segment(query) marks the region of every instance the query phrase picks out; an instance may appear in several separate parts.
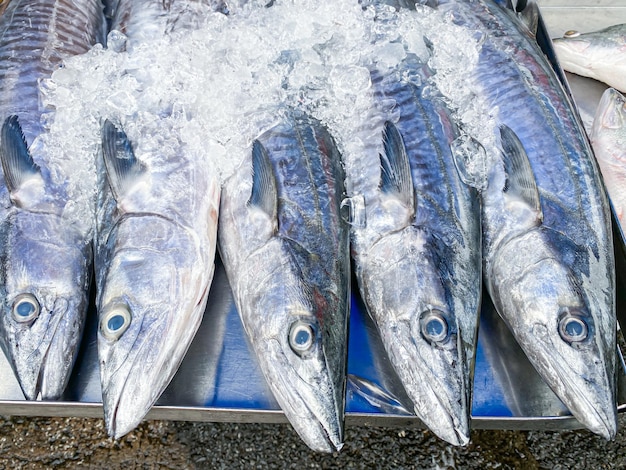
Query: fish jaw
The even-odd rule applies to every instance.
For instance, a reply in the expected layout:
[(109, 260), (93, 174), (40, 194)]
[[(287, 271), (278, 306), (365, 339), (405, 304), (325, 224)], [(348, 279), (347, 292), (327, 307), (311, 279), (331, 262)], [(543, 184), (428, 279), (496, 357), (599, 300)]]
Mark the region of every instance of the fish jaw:
[[(403, 230), (387, 235), (361, 254), (357, 261), (357, 274), (368, 310), (377, 325), (384, 345), (391, 362), (399, 376), (408, 395), (414, 403), (416, 415), (439, 437), (454, 445), (466, 445), (469, 441), (470, 402), (469, 393), (470, 373), (466, 366), (466, 360), (457, 320), (453, 310), (454, 306), (449, 304), (425, 233), (412, 225)], [(435, 341), (425, 335), (423, 329), (432, 316), (446, 319), (447, 333), (443, 339)]]
[[(0, 323), (0, 342), (11, 364), (26, 398), (32, 401), (40, 396), (46, 401), (60, 398), (68, 382), (79, 347), (88, 307), (88, 295), (91, 276), (92, 250), (88, 235), (78, 232), (64, 220), (56, 215), (18, 211), (8, 221), (7, 236), (2, 270), (4, 297), (2, 319)], [(25, 301), (37, 306), (38, 314), (31, 319), (16, 315), (15, 307)]]
[[(109, 341), (99, 332), (98, 337), (101, 361), (101, 381), (105, 423), (108, 434), (117, 440), (139, 425), (171, 380), (187, 350), (192, 338), (175, 338), (171, 334), (163, 340), (162, 335), (163, 325), (142, 325), (135, 338), (133, 349), (122, 351), (120, 347), (115, 350), (110, 346), (102, 346)], [(204, 303), (198, 307), (199, 312), (194, 312), (195, 318), (189, 320), (187, 328), (195, 333), (200, 324), (205, 305)], [(126, 355), (125, 360), (116, 368), (118, 356)], [(157, 311), (151, 317), (158, 317)], [(108, 355), (108, 360), (102, 358)], [(144, 317), (148, 316), (144, 311)]]
[[(544, 230), (540, 227), (509, 241), (499, 248), (497, 258), (485, 273), (489, 279), (498, 279), (497, 283), (488, 281), (489, 290), (498, 311), (509, 327), (530, 361), (545, 381), (571, 412), (575, 418), (592, 431), (609, 439), (615, 436), (617, 429), (617, 419), (615, 389), (615, 348), (615, 317), (611, 312), (603, 311), (602, 302), (595, 302), (592, 293), (574, 284), (573, 276), (546, 243)], [(583, 323), (588, 334), (578, 341), (567, 340), (560, 330), (568, 318), (575, 318), (579, 325)], [(520, 253), (524, 253), (524, 260), (520, 261)]]
[[(414, 334), (410, 325), (405, 322), (391, 322), (378, 325), (383, 342), (388, 345), (387, 352), (409, 396), (414, 404), (414, 412), (435, 435), (449, 443), (456, 446), (466, 446), (470, 439), (470, 423), (467, 386), (462, 366), (464, 359), (456, 337), (451, 338), (448, 347), (442, 348), (432, 345), (422, 338)], [(393, 341), (388, 337), (393, 335)]]
[(601, 128), (618, 130), (623, 129), (626, 125), (626, 100), (623, 95), (613, 88), (609, 88), (604, 92), (600, 102), (598, 108), (594, 122), (593, 130), (593, 134), (597, 133)]
[[(266, 344), (268, 354), (259, 356), (262, 368), (265, 372), (273, 394), (296, 431), (312, 450), (319, 452), (330, 453), (338, 451), (343, 447), (344, 436), (343, 413), (343, 399), (335, 392), (343, 392), (344, 388), (335, 385), (323, 357), (315, 359), (305, 366), (309, 371), (310, 382), (291, 365), (290, 354), (278, 340), (268, 340)], [(341, 404), (341, 411), (337, 405)]]
[[(100, 264), (98, 275), (99, 292), (98, 307), (100, 323), (98, 333), (98, 348), (103, 402), (107, 429), (110, 435), (118, 438), (129, 432), (140, 423), (172, 379), (184, 357), (202, 320), (214, 271), (215, 245), (201, 246), (195, 236), (177, 224), (158, 216), (147, 215), (123, 219), (113, 230), (109, 240), (114, 246), (107, 255), (108, 262)], [(118, 335), (107, 330), (109, 323), (119, 312), (125, 312), (129, 315)]]

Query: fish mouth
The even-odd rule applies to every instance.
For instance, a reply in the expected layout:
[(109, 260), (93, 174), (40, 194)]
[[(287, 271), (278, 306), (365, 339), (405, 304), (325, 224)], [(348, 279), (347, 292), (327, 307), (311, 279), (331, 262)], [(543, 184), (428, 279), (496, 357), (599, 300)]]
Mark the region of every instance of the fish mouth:
[[(615, 411), (615, 402), (610, 393), (607, 394), (599, 384), (594, 384), (594, 394), (595, 400), (591, 400), (583, 388), (584, 384), (574, 380), (569, 380), (567, 376), (567, 370), (563, 369), (559, 374), (561, 380), (569, 390), (565, 393), (557, 394), (565, 403), (567, 407), (575, 418), (588, 429), (594, 433), (603, 437), (607, 440), (613, 439), (617, 432), (617, 417)], [(581, 382), (585, 382), (585, 378), (581, 377)]]
[(344, 391), (344, 387), (334, 385), (325, 360), (316, 374), (312, 374), (310, 382), (296, 372), (283, 351), (279, 340), (271, 339), (267, 344), (269, 354), (263, 355), (257, 355), (262, 369), (272, 393), (294, 429), (308, 446), (314, 451), (328, 453), (339, 451), (343, 447), (344, 433), (343, 417), (344, 403), (341, 397)]
[(466, 446), (470, 439), (470, 417), (467, 393), (467, 376), (464, 372), (465, 362), (463, 351), (457, 340), (453, 347), (439, 348), (413, 336), (409, 323), (403, 321), (393, 325), (381, 325), (381, 336), (394, 336), (394, 341), (384, 341), (388, 356), (409, 397), (413, 401), (415, 413), (426, 426), (440, 438), (455, 446)]
[(156, 389), (159, 378), (157, 374), (152, 373), (144, 366), (149, 363), (149, 355), (152, 343), (149, 339), (156, 335), (152, 331), (149, 336), (145, 338), (130, 364), (126, 363), (116, 370), (109, 371), (106, 363), (101, 361), (101, 376), (102, 396), (107, 433), (115, 439), (119, 439), (138, 426), (158, 398), (158, 394), (151, 392)]
[[(164, 334), (161, 325), (149, 324), (144, 316), (138, 327), (140, 332), (131, 343), (118, 350), (98, 333), (102, 395), (106, 428), (109, 435), (118, 439), (129, 433), (138, 426), (169, 384), (182, 362), (200, 324), (204, 310), (206, 298), (203, 298), (199, 304), (195, 306), (191, 315), (177, 316), (177, 325), (169, 324), (168, 331)], [(129, 330), (118, 341), (123, 341)]]
[[(27, 351), (18, 349), (17, 343), (8, 354), (22, 391), (27, 400), (35, 400), (39, 397), (43, 400), (59, 400), (64, 392), (70, 377), (84, 325), (84, 317), (76, 322), (70, 313), (70, 309), (66, 308), (61, 312), (45, 312), (49, 319), (45, 327), (46, 333), (39, 342)], [(68, 358), (67, 351), (72, 351), (72, 356)], [(73, 330), (71, 334), (67, 334), (67, 330)], [(60, 327), (65, 322), (66, 328)], [(28, 335), (35, 332), (28, 331)]]
[[(617, 432), (617, 417), (614, 394), (609, 379), (608, 381), (600, 374), (582, 375), (569, 365), (568, 361), (558, 350), (551, 338), (546, 338), (547, 328), (542, 325), (537, 325), (533, 331), (539, 333), (540, 341), (532, 334), (531, 339), (540, 353), (539, 358), (544, 364), (539, 363), (538, 359), (530, 360), (545, 381), (578, 421), (591, 431), (609, 440), (613, 439)], [(536, 350), (532, 355), (526, 355), (530, 358), (538, 355)], [(595, 364), (594, 360), (584, 361)], [(606, 370), (603, 366), (599, 370)]]

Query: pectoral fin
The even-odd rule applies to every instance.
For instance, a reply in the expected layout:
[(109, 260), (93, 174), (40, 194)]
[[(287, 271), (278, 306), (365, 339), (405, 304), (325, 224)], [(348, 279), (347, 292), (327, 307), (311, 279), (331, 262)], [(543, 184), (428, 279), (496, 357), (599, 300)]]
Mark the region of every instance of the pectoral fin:
[(380, 190), (384, 192), (396, 194), (402, 203), (409, 209), (411, 213), (415, 212), (416, 204), (410, 166), (403, 140), (400, 133), (394, 124), (389, 121), (385, 123), (383, 134), (384, 155), (380, 154), (381, 172)]
[(253, 184), (250, 198), (247, 204), (261, 208), (272, 220), (276, 220), (278, 200), (277, 191), (277, 185), (276, 181), (266, 148), (262, 145), (260, 141), (255, 140), (253, 144), (252, 155), (252, 172)]
[(13, 115), (7, 118), (2, 127), (0, 135), (0, 157), (6, 185), (10, 193), (14, 193), (22, 186), (24, 182), (36, 176), (40, 175), (40, 167), (34, 162), (30, 153), (21, 127), (17, 116)]
[(527, 154), (521, 142), (515, 133), (506, 125), (500, 126), (500, 133), (502, 148), (502, 155), (506, 177), (506, 181), (504, 190), (507, 194), (517, 197), (525, 202), (537, 213), (540, 220), (543, 219), (542, 215), (538, 188), (536, 182)]
[(110, 186), (116, 200), (120, 201), (129, 190), (137, 181), (145, 171), (143, 164), (135, 157), (131, 144), (126, 134), (123, 130), (119, 130), (111, 121), (106, 120), (102, 127), (102, 137), (103, 153), (107, 176)]

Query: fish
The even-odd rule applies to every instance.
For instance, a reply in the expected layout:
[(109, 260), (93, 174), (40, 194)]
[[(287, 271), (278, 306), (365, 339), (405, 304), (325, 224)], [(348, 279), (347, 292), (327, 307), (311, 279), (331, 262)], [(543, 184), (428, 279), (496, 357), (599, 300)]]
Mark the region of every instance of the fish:
[[(46, 141), (49, 129), (43, 124), (53, 116), (53, 110), (44, 108), (41, 102), (38, 84), (60, 68), (64, 59), (85, 52), (98, 42), (104, 42), (105, 22), (100, 0), (14, 1), (0, 5), (0, 157), (3, 175), (0, 182), (0, 296), (2, 303), (0, 318), (0, 346), (6, 355), (27, 399), (51, 400), (60, 398), (67, 385), (77, 354), (87, 314), (93, 258), (92, 248), (93, 228), (93, 196), (89, 194), (74, 194), (69, 187), (73, 177), (63, 165), (59, 165)], [(88, 168), (92, 155), (72, 155), (75, 167)], [(69, 213), (79, 205), (87, 209), (84, 217), (73, 218)]]
[(626, 24), (618, 24), (596, 31), (583, 33), (573, 30), (568, 31), (560, 38), (553, 38), (554, 48), (560, 64), (564, 70), (578, 75), (595, 79), (604, 83), (626, 94)]
[(117, 439), (136, 427), (172, 379), (193, 339), (202, 319), (214, 271), (220, 187), (217, 175), (209, 166), (185, 154), (184, 144), (177, 147), (173, 157), (160, 161), (141, 147), (141, 136), (136, 136), (133, 143), (121, 127), (106, 119), (102, 127), (103, 155), (106, 170), (97, 209), (96, 264), (97, 305), (99, 318), (98, 347), (103, 402), (107, 432)]
[[(171, 381), (182, 361), (202, 321), (215, 268), (220, 187), (218, 171), (207, 152), (190, 150), (177, 123), (174, 103), (159, 102), (154, 109), (142, 109), (132, 116), (111, 116), (103, 120), (98, 199), (96, 207), (96, 240), (95, 267), (99, 324), (97, 339), (104, 415), (107, 432), (116, 439), (125, 435), (138, 425)], [(117, 36), (115, 50), (125, 54), (126, 44), (131, 48), (167, 36), (167, 25), (176, 21), (179, 10), (169, 3), (122, 0), (116, 4), (112, 27), (125, 31), (128, 36)], [(183, 33), (192, 27), (187, 22), (178, 24), (176, 31)], [(142, 26), (142, 22), (151, 18), (156, 20)], [(142, 112), (155, 118), (142, 119)], [(193, 109), (184, 118), (193, 119)], [(173, 2), (182, 6), (187, 2)], [(199, 16), (206, 10), (197, 10)]]
[(353, 201), (361, 200), (363, 215), (352, 217), (363, 222), (352, 224), (352, 250), (359, 289), (368, 311), (376, 324), (390, 360), (413, 404), (414, 412), (432, 432), (449, 443), (462, 446), (469, 442), (472, 380), (481, 293), (481, 258), (480, 201), (477, 190), (464, 182), (463, 137), (431, 78), (432, 70), (415, 56), (409, 56), (395, 70), (372, 69), (373, 100), (393, 110), (383, 114), (377, 127), (382, 148), (368, 148), (367, 178), (347, 173), (352, 182), (349, 193)]
[(612, 88), (608, 88), (603, 94), (597, 108), (590, 134), (591, 143), (603, 176), (604, 181), (616, 216), (621, 226), (626, 218), (626, 195), (623, 190), (626, 177), (626, 99), (620, 92)]
[(494, 143), (487, 144), (487, 187), (482, 191), (483, 267), (484, 282), (497, 310), (535, 368), (573, 415), (590, 430), (608, 439), (615, 436), (617, 424), (615, 385), (616, 353), (615, 271), (609, 206), (595, 159), (572, 103), (527, 25), (513, 11), (488, 0), (467, 2), (452, 0), (436, 7), (453, 16), (456, 24), (481, 33), (477, 66), (467, 70), (467, 88), (472, 91), (473, 101), (482, 100), (487, 109), (485, 120), (481, 123)]
[(296, 109), (282, 111), (278, 121), (256, 138), (241, 165), (223, 186), (218, 233), (219, 250), (246, 335), (269, 387), (293, 428), (311, 449), (322, 452), (339, 451), (343, 445), (350, 269), (348, 225), (342, 216), (341, 204), (345, 197), (344, 173), (337, 145), (328, 130), (318, 121)]

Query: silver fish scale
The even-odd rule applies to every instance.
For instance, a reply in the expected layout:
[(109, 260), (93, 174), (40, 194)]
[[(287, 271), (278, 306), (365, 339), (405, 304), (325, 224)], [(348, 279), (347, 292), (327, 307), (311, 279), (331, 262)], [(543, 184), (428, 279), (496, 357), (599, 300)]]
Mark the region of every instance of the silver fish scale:
[[(457, 214), (462, 210), (476, 210), (462, 205), (469, 199), (468, 192), (474, 192), (473, 201), (478, 202), (478, 195), (472, 189), (458, 185), (454, 188), (449, 182), (458, 178), (449, 144), (460, 135), (441, 102), (438, 106), (432, 99), (424, 99), (421, 95), (427, 86), (428, 76), (421, 76), (424, 84), (418, 86), (403, 80), (400, 73), (386, 75), (375, 72), (372, 75), (372, 82), (375, 89), (375, 100), (393, 99), (400, 116), (396, 124), (402, 135), (407, 152), (411, 155), (429, 156), (433, 158), (410, 158), (411, 171), (416, 198), (416, 209), (414, 225), (427, 227), (443, 239), (463, 244), (463, 236), (459, 218), (467, 214)], [(412, 64), (411, 67), (418, 68), (420, 64)]]
[(43, 110), (39, 101), (38, 80), (49, 75), (60, 66), (64, 57), (84, 53), (95, 43), (104, 41), (105, 26), (101, 3), (97, 0), (56, 1), (34, 0), (14, 0), (9, 2), (0, 19), (0, 81), (2, 88), (0, 95), (0, 117), (3, 121), (9, 114), (18, 114), (26, 139), (29, 144), (42, 132), (40, 118)]
[[(268, 140), (261, 139), (265, 145), (270, 156), (279, 156), (273, 161), (278, 187), (279, 208), (278, 215), (279, 236), (294, 242), (292, 253), (304, 277), (318, 285), (326, 284), (325, 279), (336, 271), (336, 257), (324, 255), (329, 246), (333, 246), (343, 236), (339, 233), (341, 225), (337, 224), (342, 196), (344, 178), (339, 155), (330, 135), (320, 126), (315, 127), (303, 125), (306, 118), (297, 118), (291, 129), (273, 129)], [(321, 159), (320, 147), (329, 152)], [(311, 256), (319, 257), (314, 264), (310, 262)], [(294, 133), (296, 137), (297, 150), (294, 147)], [(329, 205), (329, 200), (338, 204)]]

